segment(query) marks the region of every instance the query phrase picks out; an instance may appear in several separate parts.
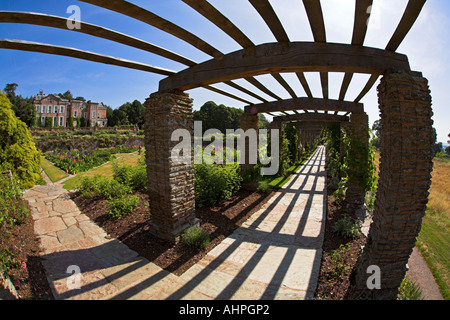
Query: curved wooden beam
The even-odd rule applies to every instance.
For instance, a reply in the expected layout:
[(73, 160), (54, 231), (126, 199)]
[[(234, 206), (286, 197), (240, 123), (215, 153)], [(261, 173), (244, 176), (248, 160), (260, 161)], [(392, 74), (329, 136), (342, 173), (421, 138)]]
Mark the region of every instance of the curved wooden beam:
[(206, 42), (195, 35), (173, 23), (160, 17), (157, 15), (145, 9), (126, 1), (120, 0), (79, 0), (88, 3), (120, 13), (141, 21), (155, 27), (172, 35), (188, 43), (207, 54), (216, 58), (217, 59), (221, 59), (224, 54)]
[(358, 96), (354, 101), (355, 102), (359, 102), (368, 92), (373, 86), (378, 79), (379, 77), (379, 75), (372, 75), (368, 80), (366, 84), (359, 95)]
[[(133, 47), (149, 52), (153, 53), (188, 66), (192, 66), (197, 64), (196, 62), (163, 48), (142, 40), (105, 28), (95, 25), (83, 22), (80, 22), (80, 29), (71, 30), (78, 32), (87, 34), (109, 40)], [(39, 13), (29, 12), (5, 11), (0, 11), (0, 23), (18, 23), (38, 25), (63, 29), (67, 30), (67, 18)]]
[(427, 0), (409, 0), (408, 4), (402, 17), (396, 29), (387, 46), (386, 45), (386, 50), (392, 51), (396, 51), (404, 39), (418, 17), (426, 1)]
[(245, 49), (249, 48), (254, 47), (254, 43), (238, 28), (227, 18), (218, 10), (215, 7), (205, 0), (181, 0), (185, 3), (191, 7), (213, 23), (222, 30)]
[(326, 34), (324, 22), (323, 14), (320, 2), (320, 0), (303, 0), (303, 2), (311, 28), (313, 36), (315, 42), (326, 42)]
[(208, 90), (212, 91), (231, 98), (245, 103), (248, 104), (252, 104), (252, 102), (228, 92), (213, 86), (209, 85), (202, 87)]
[[(373, 0), (356, 0), (354, 22), (352, 39), (351, 44), (358, 46), (362, 46), (364, 42), (366, 36), (368, 24), (370, 16), (372, 9)], [(345, 75), (341, 87), (339, 97), (340, 100), (344, 100), (347, 91), (351, 81), (353, 77), (353, 73), (345, 73)]]
[(279, 112), (301, 110), (310, 110), (317, 111), (315, 110), (344, 112), (359, 113), (364, 112), (363, 104), (359, 103), (327, 99), (301, 97), (299, 98), (282, 100), (251, 105), (245, 107), (243, 112), (250, 113), (260, 113)]
[(166, 76), (175, 74), (175, 71), (149, 65), (137, 62), (91, 52), (67, 47), (53, 45), (42, 43), (9, 39), (0, 39), (0, 48), (44, 53), (65, 56), (96, 62), (139, 70), (164, 75)]
[(410, 70), (408, 58), (404, 55), (379, 49), (341, 44), (327, 43), (294, 42), (287, 46), (276, 43), (271, 43), (259, 45), (250, 50), (241, 50), (225, 55), (223, 59), (219, 61), (213, 59), (189, 68), (160, 81), (159, 89), (162, 91), (175, 89), (186, 90), (206, 85), (235, 79), (252, 77), (258, 75), (272, 73), (316, 71), (321, 72), (343, 72), (377, 74), (382, 74), (389, 70)]
[(305, 76), (303, 72), (296, 72), (297, 77), (299, 80), (305, 92), (308, 97), (312, 98), (313, 96), (308, 84)]
[(356, 0), (355, 11), (354, 23), (352, 39), (351, 43), (354, 45), (363, 45), (366, 35), (370, 16), (373, 2), (373, 0)]
[(263, 19), (274, 35), (278, 42), (282, 43), (286, 43), (290, 42), (289, 38), (282, 25), (279, 19), (268, 0), (248, 0), (257, 11)]
[(350, 121), (348, 116), (343, 116), (330, 114), (310, 113), (302, 113), (304, 114), (299, 114), (289, 115), (274, 117), (273, 120), (275, 122), (280, 122), (303, 121), (313, 121), (334, 122), (346, 122)]
[(272, 77), (280, 83), (280, 84), (289, 94), (292, 98), (297, 98), (297, 96), (294, 91), (285, 80), (279, 73), (271, 73)]

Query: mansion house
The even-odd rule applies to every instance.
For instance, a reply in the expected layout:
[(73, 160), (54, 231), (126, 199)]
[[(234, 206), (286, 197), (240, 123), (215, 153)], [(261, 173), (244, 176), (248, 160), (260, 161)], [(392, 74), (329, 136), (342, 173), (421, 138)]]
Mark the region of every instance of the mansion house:
[(72, 117), (74, 127), (79, 126), (76, 119), (84, 118), (84, 126), (90, 125), (92, 127), (107, 127), (106, 107), (101, 103), (71, 99), (72, 100), (65, 99), (53, 94), (45, 95), (41, 92), (40, 94), (36, 95), (33, 103), (36, 109), (36, 124), (39, 126), (45, 126), (46, 118), (52, 118), (52, 127), (69, 127), (69, 118)]

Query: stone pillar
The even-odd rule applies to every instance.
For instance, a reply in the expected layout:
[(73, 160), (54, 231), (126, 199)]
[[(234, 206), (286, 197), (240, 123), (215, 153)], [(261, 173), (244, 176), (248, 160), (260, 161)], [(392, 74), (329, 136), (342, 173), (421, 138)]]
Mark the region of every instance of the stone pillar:
[[(427, 80), (419, 73), (415, 72), (389, 73), (383, 77), (378, 88), (378, 94), (382, 127), (381, 144), (380, 172), (373, 218), (367, 241), (357, 265), (354, 282), (347, 296), (351, 299), (397, 299), (398, 288), (406, 273), (406, 266), (420, 230), (428, 199), (428, 190), (431, 184), (433, 132), (431, 98)], [(370, 289), (366, 286), (368, 278), (371, 274), (366, 271), (371, 264), (379, 267), (381, 272), (381, 289)]]
[(368, 144), (369, 140), (368, 127), (368, 115), (364, 112), (360, 113), (351, 113), (350, 120), (347, 125), (347, 132), (351, 137), (352, 140), (357, 144), (355, 150), (349, 150), (354, 157), (349, 164), (348, 182), (347, 183), (346, 199), (349, 203), (353, 203), (357, 200), (360, 204), (364, 203), (366, 190), (364, 184), (364, 177), (361, 169), (369, 162), (368, 153)]
[(145, 102), (146, 109), (145, 120), (145, 151), (147, 169), (149, 202), (151, 216), (149, 224), (151, 232), (161, 238), (173, 242), (177, 242), (182, 232), (188, 227), (198, 222), (195, 216), (195, 202), (193, 156), (191, 151), (191, 163), (185, 163), (179, 164), (172, 161), (171, 156), (171, 150), (181, 141), (171, 141), (172, 133), (177, 129), (186, 129), (193, 137), (193, 124), (192, 101), (186, 93), (178, 92), (162, 93), (158, 92), (151, 95)]
[[(259, 117), (257, 113), (243, 113), (241, 117), (241, 129), (245, 132), (250, 129), (254, 129), (256, 132), (258, 140)], [(252, 170), (255, 164), (251, 164), (249, 159), (250, 151), (250, 145), (251, 141), (243, 141), (245, 144), (245, 159), (241, 159), (241, 174), (243, 178)], [(242, 183), (243, 188), (250, 190), (256, 190), (259, 181), (249, 180), (245, 179)], [(256, 150), (258, 150), (258, 146), (256, 146)], [(241, 137), (242, 140), (245, 137)]]

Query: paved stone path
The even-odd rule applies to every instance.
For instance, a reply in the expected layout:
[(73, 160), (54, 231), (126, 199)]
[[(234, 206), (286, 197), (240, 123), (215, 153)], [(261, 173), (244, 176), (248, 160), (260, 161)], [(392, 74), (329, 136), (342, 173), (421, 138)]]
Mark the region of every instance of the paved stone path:
[(55, 299), (265, 299), (309, 299), (313, 297), (317, 282), (322, 252), (326, 199), (325, 148), (320, 146), (305, 165), (257, 212), (237, 230), (181, 276), (176, 276), (148, 261), (117, 240), (108, 238), (107, 234), (78, 209), (60, 182), (43, 186), (36, 186), (24, 192), (24, 198), (29, 201), (35, 223), (35, 231), (41, 241), (41, 254), (49, 283)]

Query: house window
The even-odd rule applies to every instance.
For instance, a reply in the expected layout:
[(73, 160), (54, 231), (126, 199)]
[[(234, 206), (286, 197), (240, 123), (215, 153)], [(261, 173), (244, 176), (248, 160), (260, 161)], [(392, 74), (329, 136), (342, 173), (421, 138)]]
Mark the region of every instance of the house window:
[(60, 106), (60, 113), (64, 113), (64, 106)]
[(54, 113), (58, 113), (58, 106), (54, 106)]
[(41, 118), (41, 126), (43, 126), (44, 128), (45, 124), (45, 118), (47, 117), (44, 116), (42, 117)]
[(42, 107), (42, 113), (46, 113), (46, 107), (44, 104)]
[(57, 123), (57, 117), (53, 117), (53, 125), (55, 128), (58, 124)]
[(95, 118), (95, 112), (92, 112), (92, 118)]
[(74, 117), (77, 117), (77, 111), (74, 111)]
[(63, 126), (63, 123), (64, 117), (60, 116), (62, 117), (59, 117), (59, 126)]
[(36, 112), (39, 113), (40, 113), (40, 106), (38, 106), (40, 105), (36, 106)]

